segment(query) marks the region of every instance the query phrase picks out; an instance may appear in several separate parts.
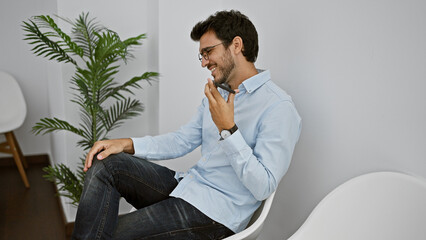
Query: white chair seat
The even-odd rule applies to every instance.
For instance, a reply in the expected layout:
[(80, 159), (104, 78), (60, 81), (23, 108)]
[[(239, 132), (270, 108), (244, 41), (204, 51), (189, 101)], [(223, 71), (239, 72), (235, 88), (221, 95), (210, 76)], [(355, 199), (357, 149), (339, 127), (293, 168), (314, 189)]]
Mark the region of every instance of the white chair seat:
[(390, 172), (377, 172), (363, 175), (352, 179), (339, 186), (325, 197), (315, 208), (302, 226), (288, 240), (399, 240), (403, 239), (418, 240), (426, 240), (426, 181), (422, 178), (400, 173)]

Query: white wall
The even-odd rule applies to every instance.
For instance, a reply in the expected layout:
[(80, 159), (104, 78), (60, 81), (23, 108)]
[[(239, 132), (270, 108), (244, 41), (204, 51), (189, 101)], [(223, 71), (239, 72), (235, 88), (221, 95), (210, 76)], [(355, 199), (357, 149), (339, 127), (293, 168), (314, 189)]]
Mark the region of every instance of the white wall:
[(269, 47), (265, 49), (271, 57), (275, 52), (276, 60), (282, 58), (283, 62), (268, 60), (275, 76), (283, 76), (279, 83), (293, 95), (303, 120), (304, 128), (291, 168), (281, 185), (279, 195), (265, 230), (269, 239), (275, 239), (279, 236), (289, 236), (302, 222), (317, 202), (337, 185), (350, 178), (370, 171), (391, 170), (408, 172), (418, 175), (426, 176), (426, 124), (425, 66), (426, 62), (426, 30), (424, 26), (426, 5), (424, 1), (401, 1), (293, 1), (285, 2), (280, 7), (264, 9), (271, 12), (273, 17), (264, 18), (265, 26), (280, 26), (281, 33), (275, 36), (271, 28), (265, 33)]
[[(160, 70), (163, 76), (160, 85), (160, 132), (172, 131), (188, 120), (203, 96), (202, 88), (209, 72), (201, 70), (196, 57), (198, 45), (191, 42), (189, 33), (193, 25), (218, 10), (236, 8), (249, 16), (259, 30), (260, 52), (257, 67), (271, 69), (273, 80), (292, 96), (303, 119), (302, 135), (296, 149), (291, 166), (279, 187), (273, 207), (260, 239), (283, 239), (291, 235), (300, 226), (316, 204), (333, 188), (352, 177), (371, 171), (391, 170), (408, 172), (426, 177), (426, 96), (423, 92), (426, 88), (426, 29), (423, 24), (426, 20), (426, 2), (410, 0), (352, 1), (333, 0), (325, 1), (252, 1), (242, 0), (209, 2), (196, 0), (184, 1), (160, 0)], [(190, 162), (196, 161), (198, 155), (189, 157)], [(179, 163), (177, 167), (186, 167), (185, 163)]]

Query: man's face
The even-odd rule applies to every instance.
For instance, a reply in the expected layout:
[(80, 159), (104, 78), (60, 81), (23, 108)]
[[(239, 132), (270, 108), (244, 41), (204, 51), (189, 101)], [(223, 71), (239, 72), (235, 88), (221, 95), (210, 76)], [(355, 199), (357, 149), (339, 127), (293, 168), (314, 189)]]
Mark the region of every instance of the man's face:
[(218, 39), (215, 33), (210, 31), (205, 33), (200, 40), (200, 53), (205, 56), (209, 59), (207, 61), (203, 56), (202, 61), (202, 67), (207, 67), (210, 71), (216, 83), (222, 83), (229, 82), (232, 74), (235, 67), (235, 63), (231, 53), (230, 48), (226, 49), (221, 40)]

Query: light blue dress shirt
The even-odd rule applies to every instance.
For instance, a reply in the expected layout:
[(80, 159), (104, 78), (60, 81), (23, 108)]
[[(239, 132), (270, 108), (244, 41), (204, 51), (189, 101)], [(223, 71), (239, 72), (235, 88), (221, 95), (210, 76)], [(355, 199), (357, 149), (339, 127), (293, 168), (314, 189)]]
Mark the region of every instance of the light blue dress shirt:
[[(270, 72), (260, 70), (258, 74), (244, 81), (239, 87), (239, 93), (235, 96), (234, 107), (234, 120), (239, 130), (224, 140), (220, 140), (219, 132), (211, 117), (208, 99), (204, 98), (196, 114), (189, 123), (183, 126), (177, 131), (153, 137), (132, 138), (136, 156), (150, 160), (159, 160), (176, 158), (185, 155), (201, 145), (201, 158), (197, 164), (184, 173), (176, 172), (176, 179), (182, 178), (170, 196), (183, 199), (214, 220), (221, 223), (233, 231), (238, 232), (245, 228), (255, 210), (259, 207), (260, 203), (276, 190), (277, 186), (289, 167), (295, 145), (298, 140), (301, 129), (301, 121), (290, 96), (271, 81)], [(227, 99), (228, 95), (226, 91), (219, 89), (222, 96)]]

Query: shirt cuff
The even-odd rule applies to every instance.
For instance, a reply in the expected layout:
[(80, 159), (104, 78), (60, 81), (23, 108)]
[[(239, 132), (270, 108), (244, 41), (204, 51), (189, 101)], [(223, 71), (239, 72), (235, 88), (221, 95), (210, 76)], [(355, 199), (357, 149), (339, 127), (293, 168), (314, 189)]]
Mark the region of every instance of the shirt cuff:
[(146, 158), (147, 152), (150, 145), (151, 141), (150, 137), (139, 137), (141, 138), (133, 137), (135, 138), (131, 138), (133, 142), (134, 153), (133, 155), (137, 157)]
[(219, 141), (219, 143), (225, 154), (231, 157), (233, 157), (237, 154), (239, 155), (241, 151), (248, 147), (248, 146), (240, 131), (241, 130), (238, 130), (235, 132), (230, 136), (223, 140)]

